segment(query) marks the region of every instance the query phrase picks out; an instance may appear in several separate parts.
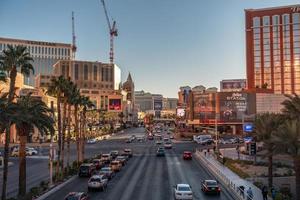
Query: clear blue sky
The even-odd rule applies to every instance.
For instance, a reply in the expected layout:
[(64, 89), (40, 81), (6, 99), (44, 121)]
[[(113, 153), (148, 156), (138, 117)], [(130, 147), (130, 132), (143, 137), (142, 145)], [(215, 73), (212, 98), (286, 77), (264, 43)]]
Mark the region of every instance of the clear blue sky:
[[(119, 36), (115, 42), (115, 60), (122, 70), (122, 79), (125, 80), (129, 71), (131, 72), (136, 86), (136, 90), (143, 90), (162, 94), (167, 97), (176, 97), (179, 86), (188, 85), (193, 86), (201, 84), (209, 87), (213, 86), (218, 87), (220, 79), (237, 78), (245, 78), (245, 55), (244, 8), (257, 8), (295, 4), (299, 3), (299, 0), (106, 0), (109, 13), (117, 22), (119, 30)], [(0, 0), (0, 37), (5, 37), (71, 43), (71, 11), (75, 11), (77, 43), (78, 48), (77, 59), (94, 61), (98, 60), (108, 62), (109, 40), (108, 32), (103, 9), (99, 0)]]

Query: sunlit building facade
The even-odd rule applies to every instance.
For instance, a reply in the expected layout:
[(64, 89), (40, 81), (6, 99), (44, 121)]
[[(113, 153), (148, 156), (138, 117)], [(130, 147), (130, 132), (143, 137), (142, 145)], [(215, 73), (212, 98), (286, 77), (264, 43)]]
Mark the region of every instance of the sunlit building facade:
[(247, 81), (248, 89), (263, 88), (268, 88), (279, 94), (288, 94), (295, 93), (300, 94), (300, 5), (278, 7), (259, 9), (245, 9), (246, 25), (246, 46), (247, 68)]
[(0, 53), (10, 45), (16, 46), (17, 45), (22, 45), (27, 47), (29, 53), (30, 53), (34, 60), (33, 64), (34, 68), (34, 74), (29, 77), (24, 77), (24, 84), (32, 86), (35, 86), (35, 77), (40, 74), (47, 75), (51, 75), (53, 66), (58, 60), (69, 60), (71, 57), (71, 50), (72, 52), (71, 44), (59, 43), (40, 41), (23, 40), (19, 39), (3, 38), (0, 37)]

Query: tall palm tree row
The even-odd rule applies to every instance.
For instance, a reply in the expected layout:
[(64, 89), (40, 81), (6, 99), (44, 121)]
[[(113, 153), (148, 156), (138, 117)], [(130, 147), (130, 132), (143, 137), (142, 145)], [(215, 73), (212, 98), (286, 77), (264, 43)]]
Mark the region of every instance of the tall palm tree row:
[[(9, 104), (14, 101), (15, 95), (15, 84), (18, 71), (27, 76), (34, 72), (34, 68), (32, 64), (33, 59), (25, 46), (20, 45), (16, 46), (8, 45), (7, 49), (3, 50), (0, 56), (0, 72), (1, 76), (0, 81), (6, 81), (9, 77), (9, 90), (7, 98), (7, 103)], [(4, 200), (6, 199), (7, 176), (8, 172), (9, 145), (10, 141), (10, 123), (6, 123), (5, 130), (5, 137), (4, 156), (3, 179), (2, 190), (2, 194), (1, 199)]]

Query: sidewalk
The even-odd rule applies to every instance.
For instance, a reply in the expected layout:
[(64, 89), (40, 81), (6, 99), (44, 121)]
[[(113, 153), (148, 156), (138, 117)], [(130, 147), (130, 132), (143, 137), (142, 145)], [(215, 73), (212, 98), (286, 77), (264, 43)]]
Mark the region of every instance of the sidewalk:
[(201, 152), (197, 151), (196, 154), (197, 157), (204, 162), (213, 174), (221, 179), (223, 179), (222, 181), (230, 187), (229, 189), (233, 189), (233, 191), (237, 194), (239, 194), (238, 190), (239, 186), (243, 186), (245, 187), (244, 192), (245, 190), (245, 198), (242, 198), (240, 194), (239, 196), (240, 199), (246, 199), (246, 192), (250, 186), (253, 192), (253, 200), (263, 200), (261, 190), (254, 185), (250, 182), (241, 178), (226, 167), (224, 166), (218, 161), (210, 154), (204, 155), (204, 152)]

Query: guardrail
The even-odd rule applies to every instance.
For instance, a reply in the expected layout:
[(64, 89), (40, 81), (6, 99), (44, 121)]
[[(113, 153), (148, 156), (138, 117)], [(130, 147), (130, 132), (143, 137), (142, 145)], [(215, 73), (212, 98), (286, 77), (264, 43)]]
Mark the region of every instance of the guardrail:
[(248, 195), (246, 191), (243, 189), (247, 189), (246, 188), (242, 189), (241, 187), (236, 185), (235, 183), (225, 176), (225, 174), (219, 169), (216, 166), (212, 165), (210, 161), (208, 161), (206, 157), (202, 155), (200, 151), (198, 150), (196, 150), (196, 155), (199, 159), (211, 172), (217, 178), (231, 193), (235, 198), (233, 199), (242, 200), (254, 200), (253, 195), (252, 197)]

